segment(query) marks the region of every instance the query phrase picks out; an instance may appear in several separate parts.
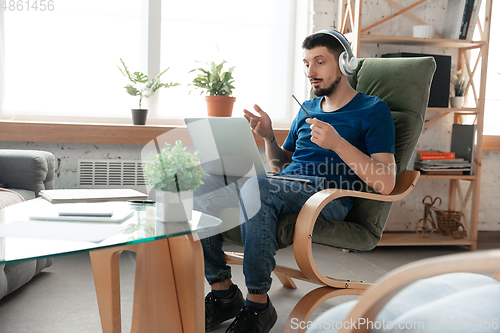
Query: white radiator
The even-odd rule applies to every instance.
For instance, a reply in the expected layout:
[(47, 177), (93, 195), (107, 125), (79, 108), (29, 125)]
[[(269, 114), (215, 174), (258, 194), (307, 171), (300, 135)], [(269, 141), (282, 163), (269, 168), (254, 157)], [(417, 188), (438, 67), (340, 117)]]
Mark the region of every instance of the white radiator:
[(78, 188), (131, 188), (146, 193), (146, 181), (142, 166), (142, 162), (137, 160), (102, 160), (80, 159), (78, 161)]

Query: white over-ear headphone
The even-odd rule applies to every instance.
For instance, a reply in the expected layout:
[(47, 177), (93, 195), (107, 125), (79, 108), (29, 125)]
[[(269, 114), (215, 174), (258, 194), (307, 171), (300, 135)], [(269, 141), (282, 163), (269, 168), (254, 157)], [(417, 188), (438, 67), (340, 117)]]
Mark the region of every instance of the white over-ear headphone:
[(350, 45), (344, 35), (337, 31), (333, 30), (322, 30), (314, 33), (312, 35), (319, 34), (326, 34), (334, 37), (341, 43), (345, 50), (340, 54), (339, 61), (339, 66), (342, 73), (346, 76), (351, 76), (357, 68), (358, 64), (358, 60), (354, 55)]

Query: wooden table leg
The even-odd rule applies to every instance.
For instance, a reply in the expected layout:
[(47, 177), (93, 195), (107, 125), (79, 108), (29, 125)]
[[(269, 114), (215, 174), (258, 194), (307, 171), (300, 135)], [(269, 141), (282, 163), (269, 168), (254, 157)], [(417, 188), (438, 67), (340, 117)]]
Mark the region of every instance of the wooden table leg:
[(155, 241), (93, 251), (90, 253), (102, 328), (104, 333), (114, 333), (121, 332), (120, 292), (119, 267), (119, 256), (124, 250), (137, 252), (132, 325), (132, 332), (171, 332), (204, 333), (204, 271), (203, 254), (201, 244), (193, 235), (185, 235), (168, 239), (164, 239)]
[(97, 298), (103, 333), (117, 333), (121, 332), (121, 315), (120, 292), (119, 259), (121, 252), (124, 250), (120, 248), (110, 248), (90, 252), (92, 267)]
[(131, 333), (168, 332), (183, 332), (170, 251), (168, 238), (155, 241), (93, 251), (91, 253), (92, 268), (94, 273), (94, 279), (103, 333), (114, 333), (121, 332), (119, 268), (119, 254), (125, 250), (137, 252), (132, 325)]
[(169, 239), (176, 287), (179, 303), (181, 317), (183, 328), (185, 333), (205, 333), (205, 324), (204, 320), (205, 316), (204, 297), (204, 271), (203, 252), (201, 244), (193, 235), (186, 235)]
[(171, 255), (169, 243), (169, 239), (164, 239), (151, 242), (136, 244), (136, 275), (135, 279), (133, 313), (131, 333), (170, 332), (183, 332), (180, 315), (178, 300), (172, 266)]

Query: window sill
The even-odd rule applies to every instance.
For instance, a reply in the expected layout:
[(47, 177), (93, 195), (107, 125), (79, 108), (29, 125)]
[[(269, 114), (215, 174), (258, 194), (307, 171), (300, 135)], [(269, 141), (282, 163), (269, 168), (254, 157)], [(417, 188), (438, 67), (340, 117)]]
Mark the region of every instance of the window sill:
[(500, 151), (500, 135), (484, 135), (483, 138), (483, 150), (486, 151)]
[[(107, 144), (131, 144), (144, 145), (151, 141), (155, 138), (172, 130), (176, 130), (173, 140), (180, 140), (186, 145), (192, 145), (192, 143), (185, 125), (141, 125), (101, 123), (52, 122), (14, 121), (0, 121), (0, 141), (17, 142), (43, 142), (66, 143), (84, 143)], [(278, 143), (282, 144), (288, 133), (288, 129), (275, 129), (275, 133)], [(264, 146), (264, 141), (260, 138), (256, 137), (257, 146)]]
[[(143, 126), (127, 124), (94, 123), (58, 122), (10, 121), (1, 120), (0, 123), (0, 141), (15, 142), (44, 142), (67, 143), (89, 143), (112, 144), (135, 144), (142, 145), (146, 144), (155, 138), (163, 134), (172, 130), (178, 130), (178, 136), (176, 133), (175, 137), (187, 145), (192, 145), (187, 129), (184, 125), (147, 125)], [(500, 136), (490, 135), (483, 136), (483, 151), (500, 151)], [(276, 138), (279, 144), (282, 144), (288, 134), (288, 129), (275, 129)], [(256, 137), (257, 146), (264, 146), (263, 139)]]

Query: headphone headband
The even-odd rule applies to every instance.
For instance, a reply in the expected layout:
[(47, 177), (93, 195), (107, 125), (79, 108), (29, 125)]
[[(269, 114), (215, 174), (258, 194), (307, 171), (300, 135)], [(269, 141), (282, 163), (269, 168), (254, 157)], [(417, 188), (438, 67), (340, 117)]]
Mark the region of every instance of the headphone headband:
[(339, 60), (339, 66), (341, 70), (344, 75), (349, 76), (353, 74), (357, 67), (358, 63), (357, 59), (354, 55), (351, 47), (344, 35), (337, 31), (333, 30), (319, 30), (311, 35), (322, 34), (326, 34), (331, 36), (337, 39), (342, 45), (345, 51), (340, 55)]

